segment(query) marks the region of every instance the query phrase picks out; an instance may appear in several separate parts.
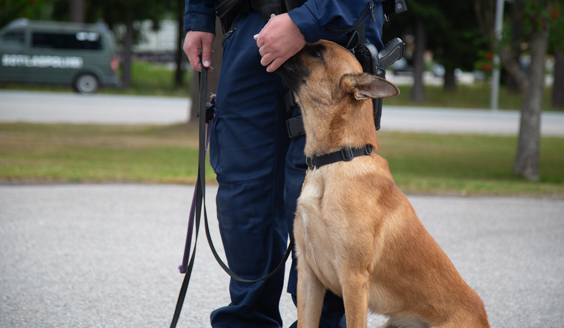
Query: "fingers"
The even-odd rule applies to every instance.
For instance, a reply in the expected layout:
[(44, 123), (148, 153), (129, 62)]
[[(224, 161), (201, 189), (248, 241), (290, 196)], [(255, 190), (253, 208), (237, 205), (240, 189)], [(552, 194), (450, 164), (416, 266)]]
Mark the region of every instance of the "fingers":
[(266, 45), (262, 45), (259, 49), (259, 53), (261, 57), (260, 65), (267, 67), (267, 72), (273, 72), (287, 60), (290, 56), (285, 53), (272, 48), (267, 47)]
[[(214, 71), (211, 65), (212, 56), (213, 56), (212, 46), (215, 35), (213, 33), (205, 32), (193, 31), (189, 31), (186, 36), (185, 42), (183, 48), (188, 58), (192, 68), (197, 71), (201, 71), (202, 67), (202, 61), (205, 68), (206, 66), (210, 71)], [(200, 51), (202, 54), (202, 58), (200, 61)]]
[(271, 73), (276, 71), (289, 57), (287, 58), (283, 58), (279, 57), (275, 59), (274, 59), (267, 68), (267, 72)]
[(261, 58), (262, 56), (260, 63), (261, 65), (266, 67), (267, 66), (275, 59), (274, 55), (268, 53), (264, 55), (261, 54)]
[(185, 41), (183, 47), (183, 49), (189, 60), (191, 67), (195, 70), (201, 70), (200, 66), (199, 51), (190, 37), (190, 32), (188, 32), (186, 36)]
[(261, 65), (267, 67), (266, 70), (270, 73), (275, 71), (287, 60), (292, 56), (284, 56), (274, 57), (276, 56), (270, 53), (268, 53), (263, 56), (262, 57), (260, 63)]
[(192, 68), (193, 69), (197, 71), (201, 71), (201, 65), (200, 61), (199, 50), (195, 48), (191, 48), (186, 52), (191, 66)]
[(204, 67), (209, 68), (210, 68), (213, 53), (212, 48), (212, 43), (206, 44), (208, 43), (204, 43), (203, 45), (202, 54), (202, 59)]
[[(260, 64), (265, 67), (269, 66), (279, 55), (280, 52), (273, 48), (272, 43), (267, 40), (269, 36), (265, 34), (264, 38), (261, 34), (258, 34), (253, 37), (257, 42), (257, 46), (259, 49), (259, 53), (261, 57)], [(271, 72), (268, 69), (266, 70)]]
[(273, 72), (279, 68), (283, 63), (302, 49), (305, 44), (305, 40), (303, 35), (287, 14), (283, 14), (272, 18), (269, 21), (258, 34), (254, 36), (261, 58), (260, 65), (267, 67), (267, 72)]

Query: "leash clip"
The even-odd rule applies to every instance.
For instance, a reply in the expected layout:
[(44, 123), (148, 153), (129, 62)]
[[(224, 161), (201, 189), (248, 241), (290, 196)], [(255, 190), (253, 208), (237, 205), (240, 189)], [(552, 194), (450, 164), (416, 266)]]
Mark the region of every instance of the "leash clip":
[(311, 169), (315, 169), (315, 157), (307, 157), (306, 159), (306, 163), (308, 166), (308, 170)]

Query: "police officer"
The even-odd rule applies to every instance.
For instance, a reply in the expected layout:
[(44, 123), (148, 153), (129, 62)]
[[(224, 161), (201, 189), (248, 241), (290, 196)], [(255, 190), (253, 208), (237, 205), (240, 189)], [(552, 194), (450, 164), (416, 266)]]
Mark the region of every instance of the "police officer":
[[(216, 174), (219, 186), (216, 201), (220, 232), (230, 268), (242, 278), (257, 279), (273, 271), (280, 262), (286, 247), (288, 236), (292, 231), (295, 208), (307, 167), (303, 153), (305, 135), (289, 137), (286, 127), (286, 120), (301, 113), (298, 106), (287, 108), (285, 100), (287, 89), (275, 71), (289, 58), (302, 49), (306, 42), (314, 43), (322, 38), (344, 43), (351, 34), (351, 29), (364, 24), (367, 41), (375, 44), (378, 49), (382, 48), (381, 34), (384, 17), (380, 0), (308, 0), (294, 8), (293, 0), (241, 0), (223, 44), (224, 51), (216, 101), (216, 117), (213, 125), (210, 150), (210, 162)], [(283, 285), (284, 271), (269, 279), (255, 283), (241, 283), (231, 280), (230, 288), (231, 304), (211, 312), (211, 325), (215, 328), (231, 327), (258, 328), (283, 327), (278, 307)], [(202, 66), (212, 67), (212, 43), (215, 36), (216, 4), (213, 0), (186, 0), (186, 13), (184, 25), (187, 32), (184, 48), (193, 69), (200, 71)], [(344, 327), (344, 307), (340, 298), (327, 292), (320, 327)], [(295, 303), (297, 273), (293, 262), (288, 287)], [(198, 56), (202, 50), (202, 63)]]

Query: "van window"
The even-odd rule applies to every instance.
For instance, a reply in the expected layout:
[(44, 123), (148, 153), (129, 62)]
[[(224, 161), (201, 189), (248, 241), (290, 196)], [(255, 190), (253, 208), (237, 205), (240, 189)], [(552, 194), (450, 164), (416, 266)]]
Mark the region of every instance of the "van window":
[(37, 48), (67, 49), (80, 50), (102, 50), (102, 45), (100, 37), (97, 32), (78, 32), (73, 34), (67, 33), (57, 33), (35, 32), (32, 35), (32, 47)]
[(25, 38), (24, 31), (7, 31), (7, 32), (0, 34), (0, 41), (3, 43), (7, 43), (24, 44)]

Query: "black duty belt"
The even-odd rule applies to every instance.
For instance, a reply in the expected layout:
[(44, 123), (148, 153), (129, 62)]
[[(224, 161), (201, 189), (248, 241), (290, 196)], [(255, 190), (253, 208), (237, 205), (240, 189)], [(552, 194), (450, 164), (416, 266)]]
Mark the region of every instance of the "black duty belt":
[(341, 161), (350, 161), (356, 157), (366, 155), (370, 155), (372, 152), (372, 147), (369, 145), (367, 145), (363, 148), (355, 148), (347, 147), (335, 152), (318, 156), (316, 155), (306, 158), (306, 162), (309, 168), (313, 170), (322, 166), (330, 164)]

